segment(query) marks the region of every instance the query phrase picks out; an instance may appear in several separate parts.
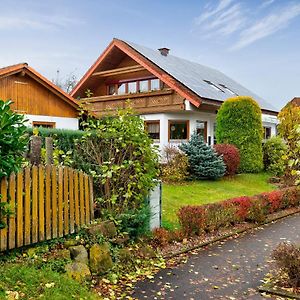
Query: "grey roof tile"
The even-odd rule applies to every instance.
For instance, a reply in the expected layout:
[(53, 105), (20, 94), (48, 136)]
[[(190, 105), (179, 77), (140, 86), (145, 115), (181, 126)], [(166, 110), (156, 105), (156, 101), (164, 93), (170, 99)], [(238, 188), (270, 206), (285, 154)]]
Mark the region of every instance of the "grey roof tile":
[[(171, 55), (163, 56), (158, 50), (154, 50), (131, 42), (125, 41), (126, 43), (155, 64), (187, 87), (201, 97), (214, 100), (223, 101), (230, 97), (236, 96), (221, 85), (225, 85), (230, 90), (238, 95), (249, 96), (253, 97), (258, 103), (262, 109), (273, 111), (278, 111), (275, 107), (262, 98), (244, 87), (218, 70)], [(218, 87), (220, 90), (217, 89), (203, 80), (208, 80)]]

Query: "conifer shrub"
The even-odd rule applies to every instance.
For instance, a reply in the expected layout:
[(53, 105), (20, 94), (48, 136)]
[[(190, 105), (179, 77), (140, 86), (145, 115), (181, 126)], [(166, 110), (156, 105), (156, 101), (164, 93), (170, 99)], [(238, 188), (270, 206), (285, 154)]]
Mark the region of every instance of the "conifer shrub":
[(239, 172), (259, 173), (263, 168), (262, 142), (263, 132), (261, 110), (258, 104), (250, 97), (242, 96), (237, 96), (239, 97), (230, 98), (223, 103), (218, 112), (217, 117), (217, 121), (216, 136), (218, 144), (232, 144), (239, 148), (241, 160), (239, 168)]
[(272, 137), (265, 142), (263, 146), (263, 153), (264, 169), (269, 172), (276, 176), (280, 176), (283, 175), (284, 171), (284, 163), (283, 156), (284, 156), (287, 149), (287, 147), (282, 138), (278, 137)]
[(190, 141), (179, 146), (180, 149), (187, 155), (189, 163), (189, 172), (194, 179), (217, 179), (225, 175), (225, 165), (222, 158), (218, 156), (214, 149), (204, 143), (203, 137), (195, 133), (191, 137)]
[(217, 152), (219, 156), (222, 156), (224, 163), (226, 167), (226, 171), (225, 175), (234, 175), (237, 173), (240, 162), (240, 156), (238, 148), (236, 146), (228, 144), (218, 144), (214, 145), (215, 152)]

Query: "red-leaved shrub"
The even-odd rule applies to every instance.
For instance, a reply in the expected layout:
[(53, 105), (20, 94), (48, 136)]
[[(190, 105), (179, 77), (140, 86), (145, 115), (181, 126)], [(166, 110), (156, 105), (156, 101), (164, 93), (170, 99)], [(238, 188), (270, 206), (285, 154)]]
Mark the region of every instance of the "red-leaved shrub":
[(224, 175), (232, 175), (236, 174), (240, 163), (240, 156), (238, 148), (236, 146), (229, 144), (217, 144), (213, 146), (218, 155), (222, 155), (223, 160), (225, 165), (226, 165), (226, 174)]
[(188, 236), (191, 235), (198, 235), (205, 232), (211, 232), (222, 227), (227, 227), (238, 223), (245, 222), (260, 223), (264, 222), (269, 213), (273, 213), (281, 209), (296, 207), (300, 205), (300, 189), (296, 187), (287, 188), (257, 195), (252, 197), (246, 196), (240, 197), (205, 205), (197, 206), (185, 206), (181, 207), (177, 214), (183, 233)]

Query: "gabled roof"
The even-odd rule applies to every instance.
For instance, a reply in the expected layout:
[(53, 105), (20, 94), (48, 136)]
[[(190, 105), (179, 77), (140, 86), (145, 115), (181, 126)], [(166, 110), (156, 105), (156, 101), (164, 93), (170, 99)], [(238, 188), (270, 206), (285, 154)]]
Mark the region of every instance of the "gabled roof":
[(23, 72), (50, 90), (63, 100), (72, 106), (77, 109), (78, 108), (78, 104), (76, 100), (53, 83), (39, 73), (34, 69), (30, 67), (29, 67), (27, 63), (19, 63), (21, 64), (17, 64), (1, 68), (0, 69), (0, 79), (17, 73)]
[(171, 55), (164, 56), (158, 51), (130, 42), (114, 39), (111, 43), (78, 83), (70, 94), (74, 96), (81, 86), (95, 70), (113, 46), (116, 46), (151, 72), (184, 97), (192, 102), (197, 107), (208, 99), (213, 101), (222, 102), (228, 98), (238, 95), (250, 96), (254, 98), (263, 110), (277, 112), (276, 108), (262, 98), (255, 94), (224, 74), (217, 70)]

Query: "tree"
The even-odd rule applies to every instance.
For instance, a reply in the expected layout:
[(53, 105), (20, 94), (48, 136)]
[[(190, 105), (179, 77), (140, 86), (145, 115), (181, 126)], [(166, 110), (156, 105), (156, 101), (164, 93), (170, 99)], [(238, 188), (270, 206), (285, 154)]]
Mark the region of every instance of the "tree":
[(2, 177), (9, 176), (13, 172), (17, 172), (21, 166), (23, 159), (23, 154), (25, 153), (28, 143), (28, 138), (26, 134), (26, 129), (24, 116), (16, 113), (11, 110), (10, 105), (13, 103), (10, 101), (6, 101), (0, 100), (0, 180)]
[(68, 74), (65, 78), (60, 78), (60, 72), (61, 71), (57, 70), (57, 74), (56, 79), (52, 79), (52, 82), (57, 86), (63, 90), (68, 93), (71, 92), (77, 83), (78, 82), (77, 77), (73, 72)]
[(216, 133), (217, 143), (233, 144), (239, 149), (241, 160), (239, 170), (241, 172), (248, 172), (253, 173), (260, 172), (263, 168), (262, 140), (263, 132), (261, 110), (259, 106), (251, 97), (241, 96), (238, 97), (230, 98), (223, 103), (218, 112), (217, 117), (217, 126)]
[(206, 145), (202, 137), (195, 132), (191, 137), (190, 141), (179, 146), (180, 150), (182, 150), (188, 157), (190, 174), (196, 179), (216, 179), (221, 177), (225, 174), (226, 168), (222, 158), (218, 156), (214, 149)]
[(300, 107), (292, 103), (288, 103), (279, 113), (278, 118), (280, 122), (278, 126), (279, 135), (283, 138), (286, 143), (287, 149), (282, 157), (284, 162), (284, 180), (287, 185), (292, 185), (299, 182), (300, 176), (300, 159), (299, 161), (300, 153)]

